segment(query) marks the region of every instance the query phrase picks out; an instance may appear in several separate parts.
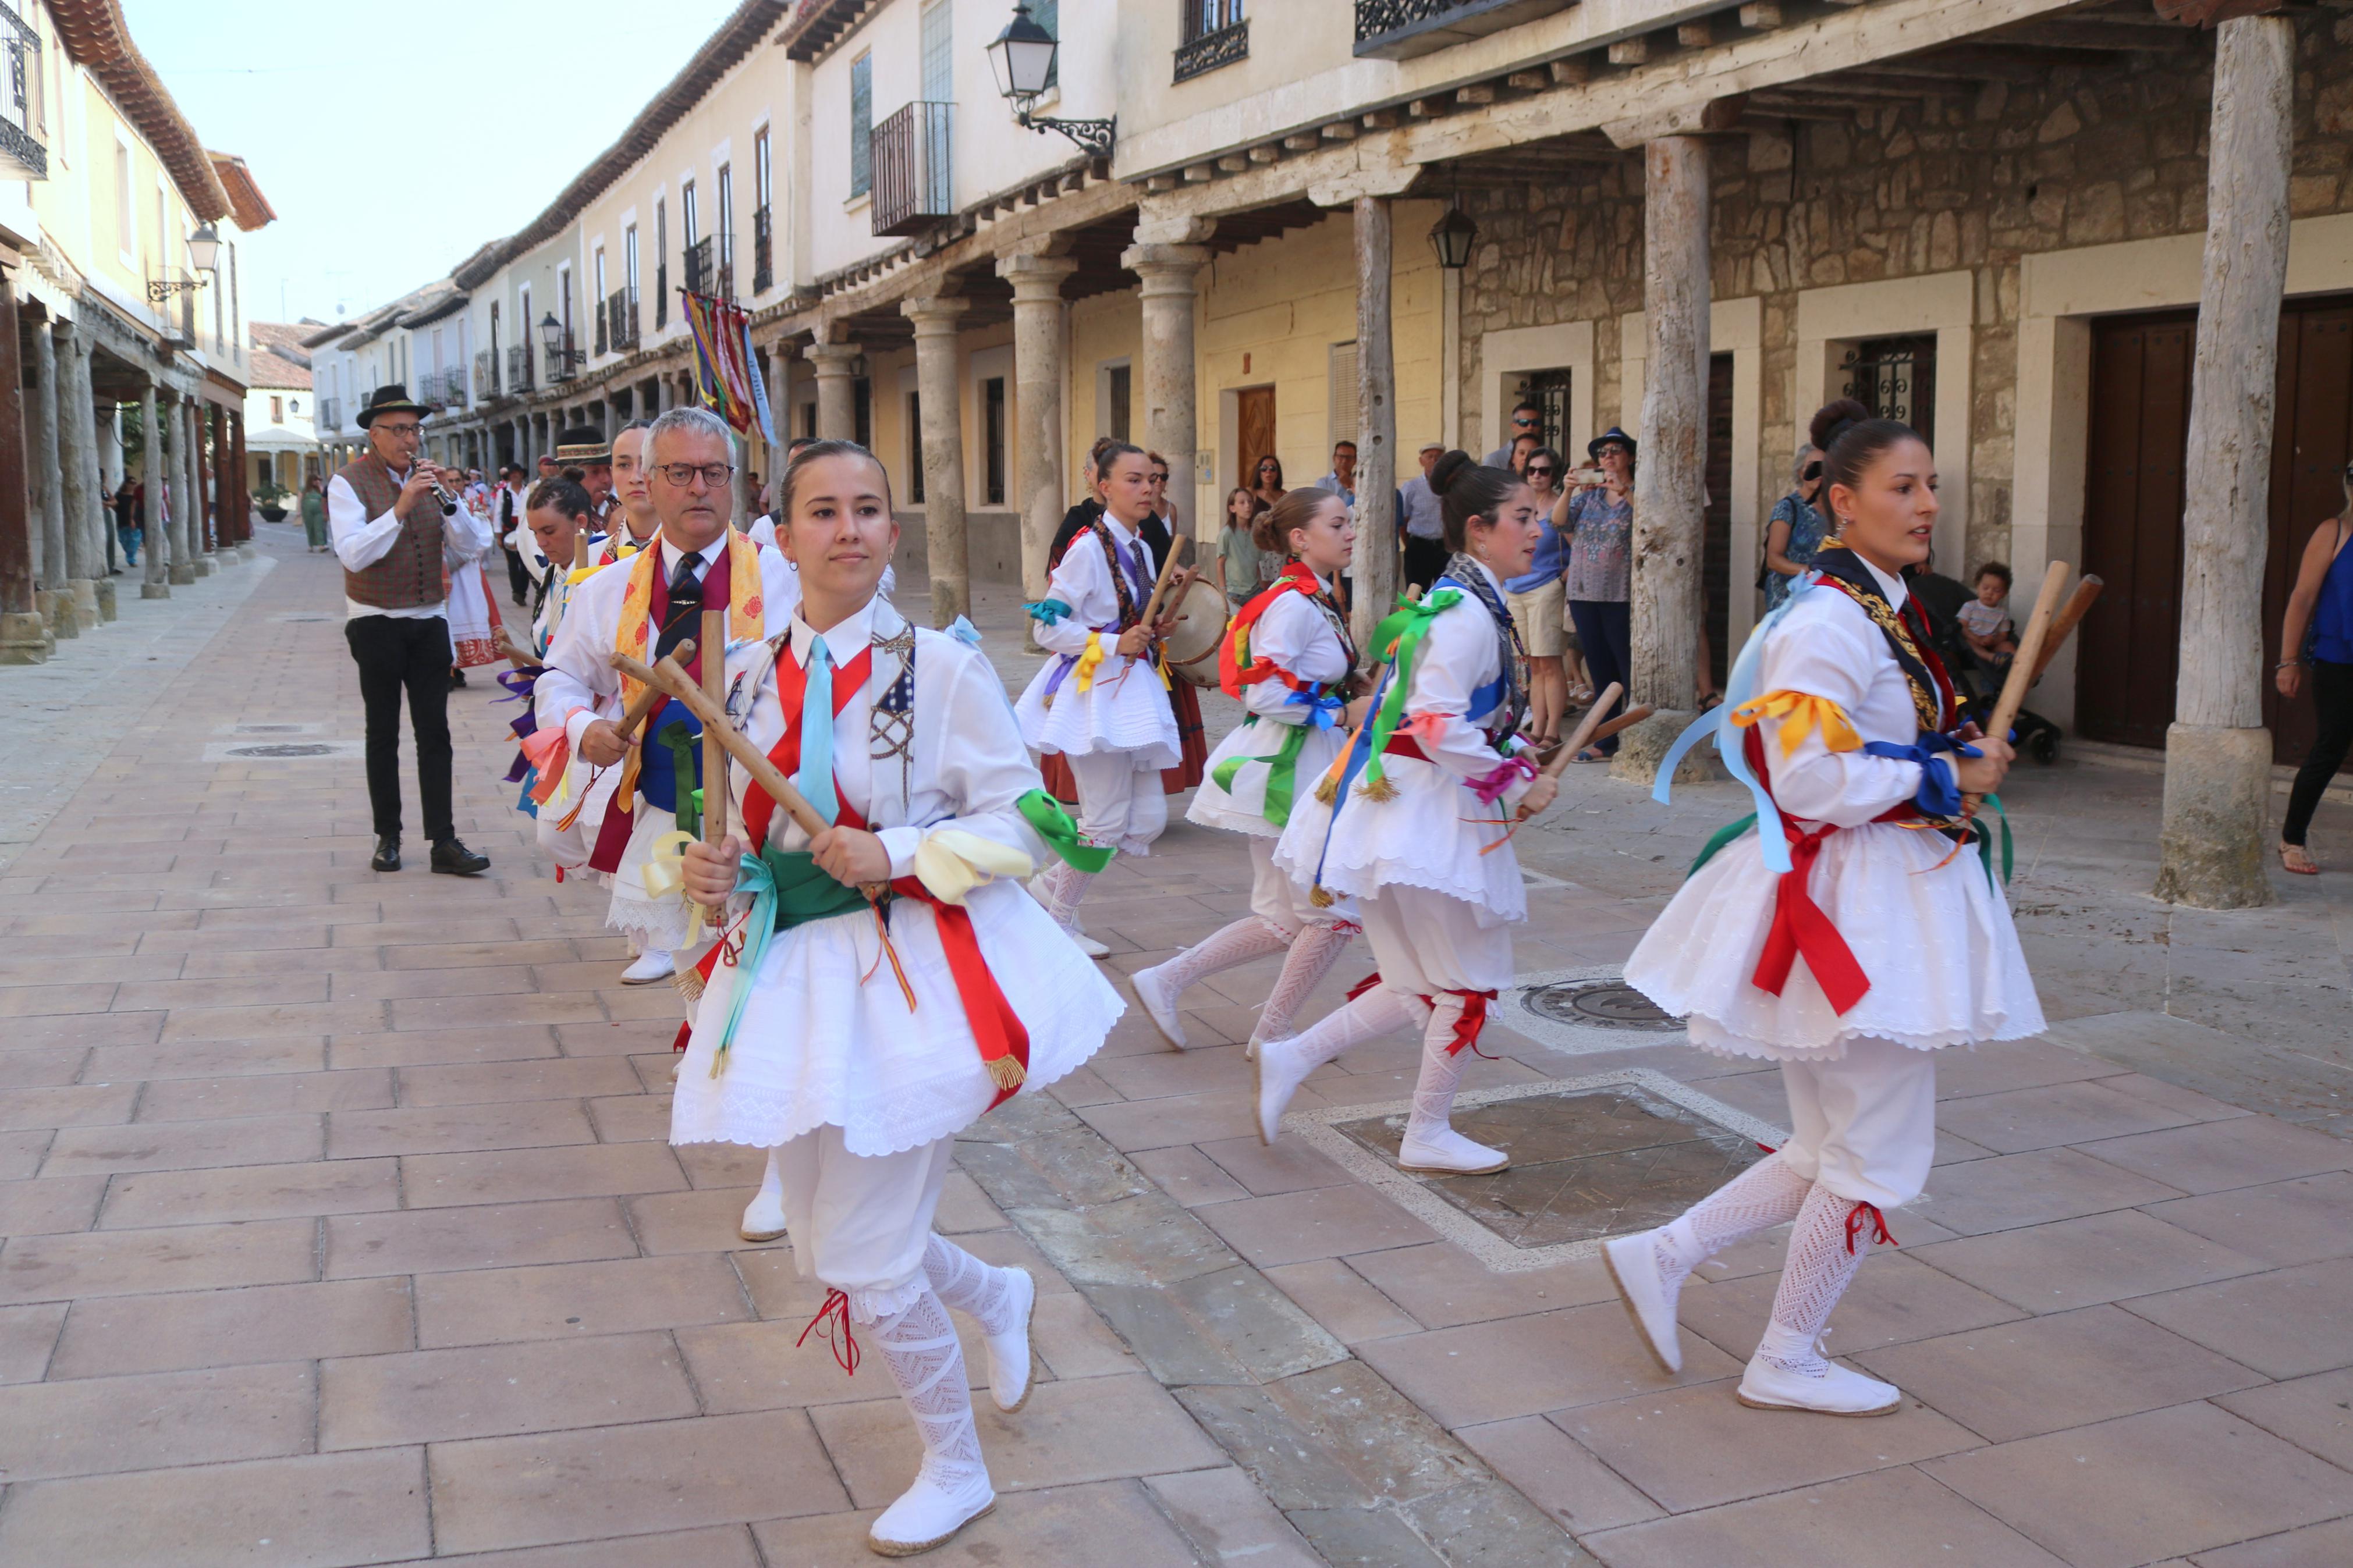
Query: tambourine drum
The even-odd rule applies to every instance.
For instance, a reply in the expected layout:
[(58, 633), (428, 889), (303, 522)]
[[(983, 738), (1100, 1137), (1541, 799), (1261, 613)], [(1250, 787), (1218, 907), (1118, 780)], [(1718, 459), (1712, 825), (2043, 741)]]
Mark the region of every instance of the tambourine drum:
[(1165, 658), (1171, 671), (1195, 687), (1212, 688), (1219, 685), (1218, 651), (1223, 641), (1229, 620), (1229, 608), (1225, 595), (1207, 579), (1196, 578), (1189, 582), (1176, 606), (1176, 625), (1165, 642)]

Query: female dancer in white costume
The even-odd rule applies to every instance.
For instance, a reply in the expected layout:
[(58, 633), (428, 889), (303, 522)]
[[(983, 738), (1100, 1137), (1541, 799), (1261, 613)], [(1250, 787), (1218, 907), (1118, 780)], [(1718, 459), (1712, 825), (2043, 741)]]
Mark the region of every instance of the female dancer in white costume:
[(1288, 1036), (1299, 1005), (1333, 966), (1350, 937), (1363, 929), (1346, 905), (1314, 909), (1273, 860), (1275, 846), (1300, 795), (1325, 773), (1347, 738), (1341, 721), (1357, 658), (1331, 584), (1350, 560), (1356, 532), (1345, 502), (1328, 491), (1304, 487), (1290, 492), (1255, 520), (1255, 543), (1264, 552), (1289, 558), (1281, 577), (1237, 613), (1219, 655), (1222, 687), (1243, 701), (1249, 715), (1217, 748), (1187, 813), (1189, 821), (1248, 836), (1254, 871), (1250, 912), (1176, 955), (1133, 976), (1137, 997), (1168, 1042), (1181, 1050), (1187, 1043), (1176, 1008), (1186, 988), (1212, 973), (1273, 953), (1289, 952), (1249, 1044), (1253, 1056), (1260, 1040)]
[(1261, 1135), (1271, 1142), (1283, 1109), (1307, 1074), (1350, 1046), (1415, 1022), (1423, 1031), (1423, 1058), (1399, 1157), (1403, 1168), (1445, 1174), (1501, 1171), (1509, 1158), (1453, 1131), (1449, 1120), (1467, 1047), (1475, 1046), (1489, 1000), (1514, 977), (1511, 925), (1525, 918), (1525, 889), (1508, 838), (1514, 825), (1550, 805), (1557, 785), (1539, 774), (1515, 731), (1527, 706), (1524, 664), (1500, 583), (1527, 570), (1542, 528), (1529, 488), (1515, 475), (1450, 451), (1431, 470), (1451, 560), (1429, 595), (1382, 622), (1372, 652), (1390, 663), (1364, 723), (1315, 791), (1294, 810), (1274, 857), (1321, 908), (1353, 896), (1379, 967), (1377, 982), (1299, 1037), (1266, 1039), (1257, 1050)]
[[(818, 1319), (854, 1375), (859, 1335), (871, 1338), (915, 1420), (925, 1454), (915, 1483), (872, 1523), (869, 1545), (888, 1556), (936, 1546), (994, 1504), (957, 1338), (943, 1306), (969, 1312), (984, 1331), (994, 1403), (1017, 1410), (1029, 1388), (1030, 1276), (982, 1263), (932, 1230), (955, 1134), (1010, 1094), (1039, 1090), (1087, 1060), (1124, 1008), (1109, 984), (1018, 884), (1052, 847), (1078, 854), (1076, 826), (1045, 794), (986, 657), (951, 635), (913, 628), (875, 590), (898, 535), (881, 465), (854, 444), (823, 441), (805, 449), (783, 478), (781, 544), (798, 564), (805, 595), (785, 633), (729, 648), (729, 705), (739, 725), (832, 826), (812, 838), (736, 765), (727, 780), (742, 837), (686, 850), (686, 886), (697, 901), (739, 911), (702, 968), (707, 982), (673, 1100), (672, 1142), (728, 1142), (774, 1149), (797, 1270), (828, 1288)], [(860, 891), (888, 885), (885, 907)]]
[(2033, 1037), (2046, 1026), (2003, 898), (1962, 796), (1998, 788), (2011, 755), (2009, 746), (1959, 724), (1951, 689), (1901, 574), (1927, 559), (1938, 506), (1931, 450), (1911, 429), (1841, 398), (1815, 416), (1812, 443), (1823, 451), (1835, 531), (1784, 605), (1758, 626), (1733, 674), (1718, 749), (1758, 799), (1757, 826), (1704, 858), (1628, 961), (1626, 979), (1670, 1013), (1688, 1016), (1691, 1042), (1708, 1051), (1780, 1063), (1793, 1130), (1788, 1142), (1664, 1227), (1605, 1243), (1605, 1258), (1638, 1330), (1664, 1368), (1677, 1370), (1676, 1296), (1693, 1268), (1746, 1235), (1795, 1221), (1770, 1321), (1738, 1387), (1746, 1405), (1866, 1416), (1899, 1408), (1896, 1388), (1825, 1359), (1819, 1344), (1831, 1313), (1874, 1239), (1889, 1239), (1883, 1212), (1919, 1194), (1934, 1155), (1935, 1050), (1949, 1046)]

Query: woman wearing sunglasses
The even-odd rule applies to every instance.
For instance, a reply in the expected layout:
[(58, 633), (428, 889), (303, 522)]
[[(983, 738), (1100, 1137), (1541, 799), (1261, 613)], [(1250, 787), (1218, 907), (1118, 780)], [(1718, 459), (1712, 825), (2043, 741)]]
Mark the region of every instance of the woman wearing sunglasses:
[(1558, 452), (1539, 446), (1527, 455), (1522, 472), (1544, 525), (1529, 570), (1504, 582), (1504, 600), (1526, 650), (1530, 674), (1529, 738), (1540, 750), (1557, 743), (1568, 689), (1563, 663), (1567, 634), (1564, 579), (1567, 563), (1567, 540), (1551, 520), (1565, 464)]
[(1766, 591), (1766, 611), (1779, 607), (1796, 576), (1811, 564), (1826, 535), (1827, 523), (1817, 505), (1823, 480), (1823, 455), (1810, 444), (1799, 447), (1793, 468), (1793, 489), (1777, 503), (1768, 519), (1764, 561), (1758, 585)]

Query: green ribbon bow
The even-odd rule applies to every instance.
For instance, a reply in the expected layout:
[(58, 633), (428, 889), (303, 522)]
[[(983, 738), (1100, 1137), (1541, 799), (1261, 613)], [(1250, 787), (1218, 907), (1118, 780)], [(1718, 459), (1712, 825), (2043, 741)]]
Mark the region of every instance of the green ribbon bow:
[(1401, 601), (1398, 608), (1376, 626), (1371, 645), (1375, 657), (1391, 664), (1384, 692), (1366, 727), (1366, 751), (1363, 774), (1366, 789), (1373, 790), (1386, 777), (1384, 762), (1388, 739), (1403, 724), (1407, 697), (1419, 648), (1437, 616), (1461, 601), (1461, 590), (1440, 589), (1417, 601)]
[(1091, 845), (1082, 840), (1077, 825), (1061, 805), (1042, 789), (1027, 792), (1015, 804), (1027, 822), (1061, 859), (1082, 871), (1096, 873), (1106, 868), (1116, 853), (1115, 847)]
[[(1297, 764), (1310, 724), (1285, 726), (1285, 734), (1277, 752), (1263, 756), (1235, 755), (1223, 762), (1211, 773), (1212, 779), (1219, 788), (1230, 792), (1240, 767), (1250, 763), (1271, 763), (1262, 812), (1265, 820), (1278, 827), (1287, 825), (1295, 796)], [(1260, 716), (1252, 714), (1248, 721), (1254, 726)]]

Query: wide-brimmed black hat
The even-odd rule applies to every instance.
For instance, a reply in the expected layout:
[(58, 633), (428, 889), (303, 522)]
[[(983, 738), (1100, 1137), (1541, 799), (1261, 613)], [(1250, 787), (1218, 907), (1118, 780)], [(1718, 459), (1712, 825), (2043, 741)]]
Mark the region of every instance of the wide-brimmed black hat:
[(1588, 443), (1588, 458), (1598, 460), (1600, 448), (1606, 444), (1616, 443), (1623, 446), (1630, 458), (1636, 457), (1638, 448), (1636, 441), (1620, 427), (1614, 426)]
[(583, 467), (593, 464), (608, 464), (611, 460), (611, 441), (595, 426), (580, 425), (565, 429), (558, 437), (554, 456), (559, 467)]
[(355, 423), (364, 428), (369, 426), (375, 416), (385, 412), (414, 413), (422, 417), (430, 416), (434, 410), (409, 398), (405, 384), (395, 383), (379, 385), (370, 395), (366, 404), (355, 414)]

